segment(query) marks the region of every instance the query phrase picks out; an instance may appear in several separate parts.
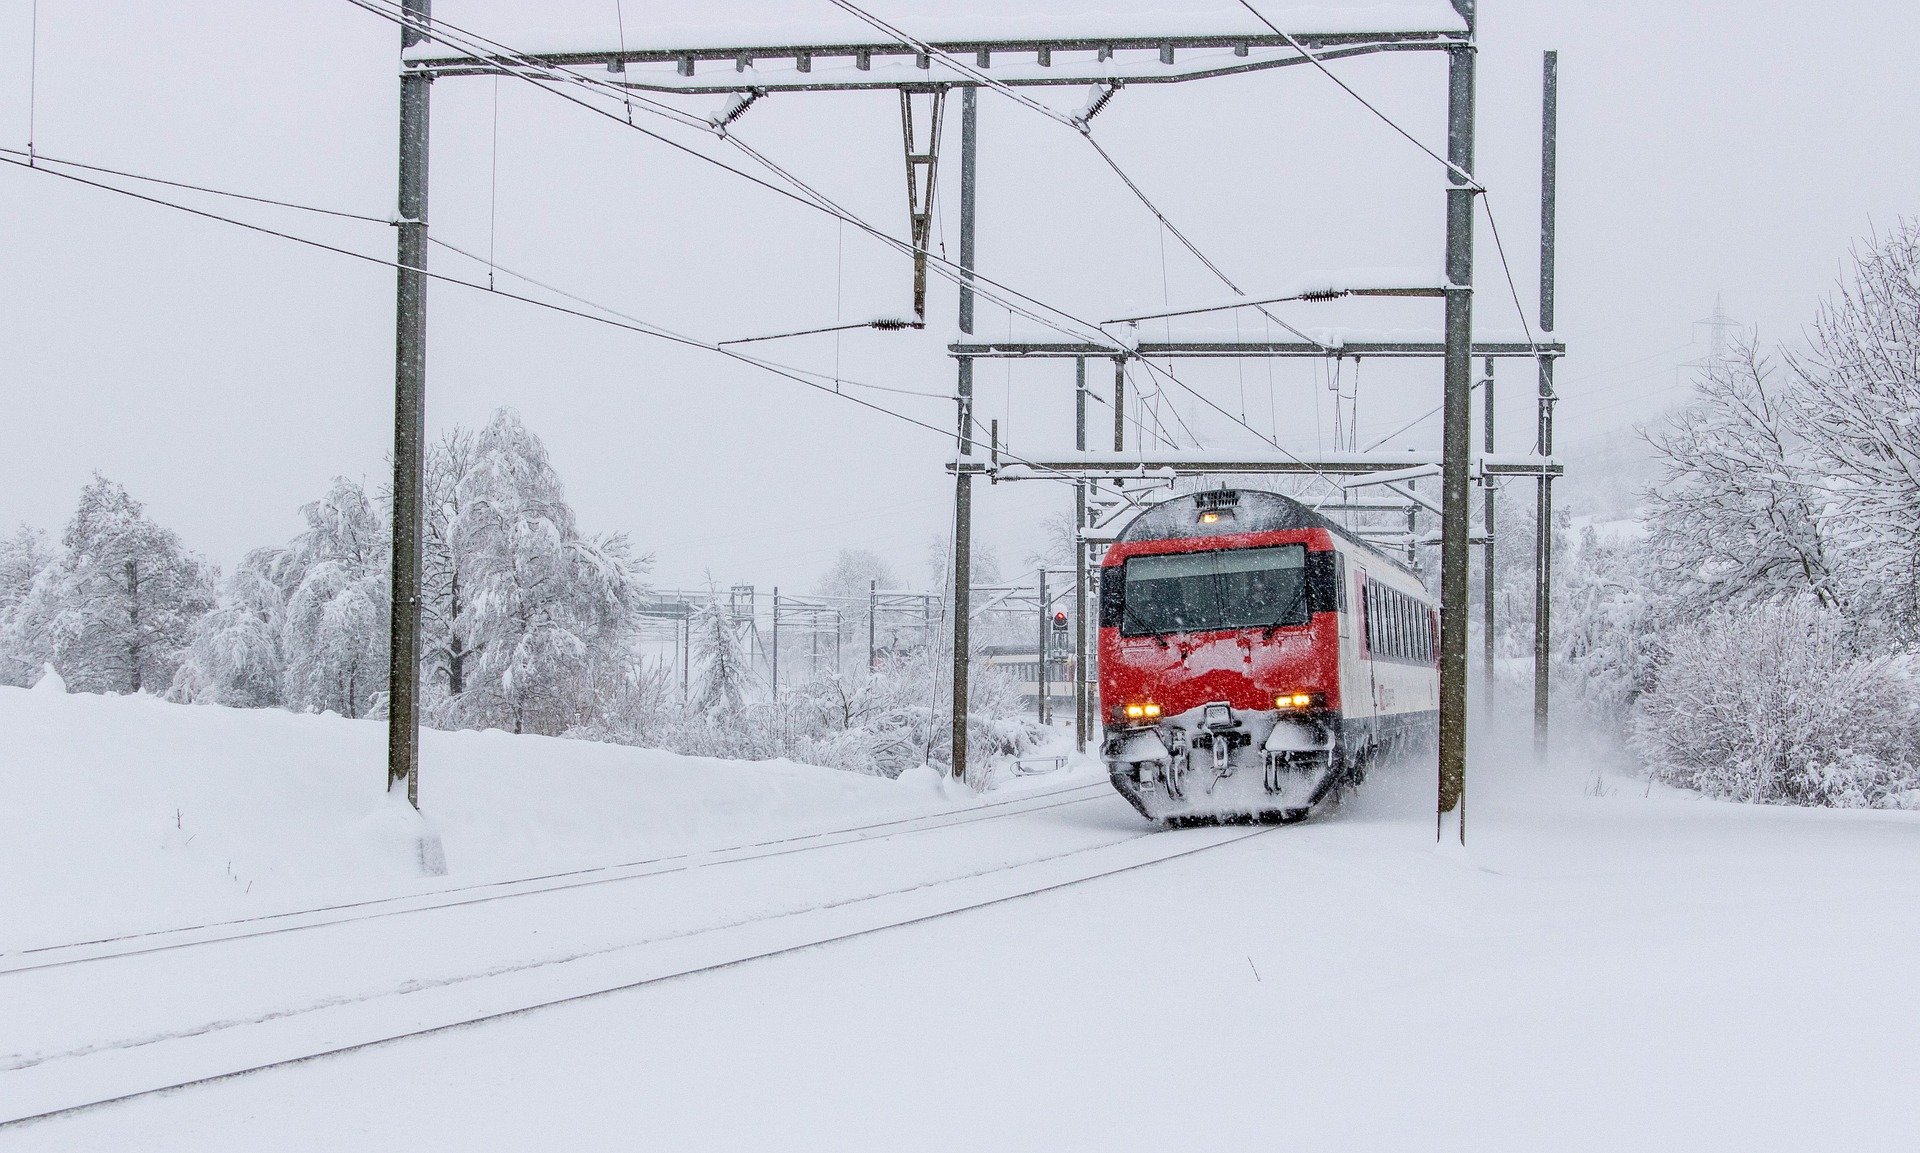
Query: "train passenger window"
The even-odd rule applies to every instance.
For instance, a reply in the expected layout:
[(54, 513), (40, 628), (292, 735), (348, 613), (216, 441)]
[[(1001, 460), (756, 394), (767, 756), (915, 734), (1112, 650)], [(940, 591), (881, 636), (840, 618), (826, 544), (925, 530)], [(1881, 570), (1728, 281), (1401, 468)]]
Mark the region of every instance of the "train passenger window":
[(1123, 636), (1142, 636), (1224, 629), (1305, 625), (1310, 620), (1305, 545), (1285, 545), (1263, 548), (1134, 557), (1126, 561), (1124, 601), (1119, 626)]

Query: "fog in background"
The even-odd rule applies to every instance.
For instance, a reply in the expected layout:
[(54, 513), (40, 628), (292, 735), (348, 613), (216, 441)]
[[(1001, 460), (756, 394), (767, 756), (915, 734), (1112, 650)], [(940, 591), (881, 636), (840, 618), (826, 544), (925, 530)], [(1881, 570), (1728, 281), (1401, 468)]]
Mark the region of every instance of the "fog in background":
[[(1706, 355), (1705, 319), (1723, 293), (1728, 313), (1774, 340), (1796, 335), (1852, 239), (1913, 209), (1920, 163), (1906, 137), (1920, 110), (1908, 57), (1920, 14), (1898, 3), (1562, 4), (1489, 0), (1481, 13), (1479, 164), (1530, 322), (1537, 284), (1539, 52), (1562, 50), (1559, 335), (1574, 348), (1562, 371), (1561, 444), (1573, 455), (1683, 396), (1681, 365)], [(284, 541), (334, 473), (382, 481), (391, 437), (393, 272), (11, 167), (0, 169), (1, 522), (60, 527), (93, 469), (120, 479), (193, 547), (229, 567), (250, 547)], [(842, 546), (873, 548), (923, 584), (930, 542), (948, 532), (951, 439), (712, 355), (436, 282), (429, 290), (429, 430), (476, 424), (510, 404), (547, 443), (586, 528), (628, 531), (666, 585), (716, 580), (809, 586)], [(434, 85), (431, 217), (434, 235), (584, 296), (703, 339), (763, 334), (910, 311), (909, 263), (851, 229), (513, 79), (465, 78)], [(38, 53), (30, 53), (30, 0), (0, 0), (0, 145), (26, 146), (31, 83), (34, 144), (44, 154), (386, 217), (394, 206), (398, 30), (343, 0), (39, 3)], [(1312, 69), (1293, 68), (1185, 85), (1128, 87), (1095, 122), (1095, 133), (1180, 227), (1251, 292), (1318, 268), (1440, 265), (1444, 172)], [(1226, 295), (1071, 131), (992, 92), (981, 93), (980, 265), (983, 272), (1087, 319)], [(737, 133), (869, 221), (906, 234), (897, 97), (881, 93), (773, 95), (740, 120)], [(758, 346), (768, 356), (856, 381), (943, 395), (952, 389), (953, 289), (935, 278), (926, 333), (852, 333)], [(1180, 379), (1295, 450), (1332, 446), (1333, 401), (1318, 365), (1184, 364)], [(980, 420), (999, 419), (1015, 452), (1071, 446), (1072, 366), (1066, 362), (980, 365)], [(616, 0), (513, 5), (501, 0), (437, 0), (435, 15), (513, 45), (550, 46), (566, 28), (602, 47), (616, 43)], [(1443, 145), (1444, 57), (1405, 53), (1336, 64), (1338, 73), (1424, 142)], [(1044, 542), (1038, 519), (1071, 506), (1061, 485), (981, 486), (977, 532), (1013, 569)], [(629, 3), (624, 37), (637, 46), (662, 25), (805, 16), (871, 35), (823, 1)], [(1362, 367), (1359, 438), (1363, 447), (1439, 402), (1439, 365)], [(191, 201), (391, 261), (393, 229), (196, 199)], [(1438, 302), (1355, 302), (1282, 311), (1300, 325), (1439, 327)], [(1477, 328), (1483, 337), (1521, 327), (1483, 217), (1478, 246)], [(1250, 435), (1171, 388), (1160, 415), (1214, 446), (1251, 446)], [(1505, 449), (1530, 444), (1532, 368), (1513, 361), (1501, 370)], [(950, 101), (936, 243), (957, 258), (958, 99)], [(951, 401), (848, 388), (849, 393), (944, 429)], [(875, 0), (874, 9), (908, 28), (945, 5)], [(639, 122), (738, 163), (711, 142), (642, 115)], [(436, 249), (432, 268), (484, 279), (485, 270)], [(1437, 444), (1432, 420), (1388, 447)], [(1006, 313), (983, 304), (978, 331), (1006, 331)], [(1085, 98), (1076, 88), (1038, 95), (1069, 112)], [(723, 98), (680, 101), (706, 116)]]

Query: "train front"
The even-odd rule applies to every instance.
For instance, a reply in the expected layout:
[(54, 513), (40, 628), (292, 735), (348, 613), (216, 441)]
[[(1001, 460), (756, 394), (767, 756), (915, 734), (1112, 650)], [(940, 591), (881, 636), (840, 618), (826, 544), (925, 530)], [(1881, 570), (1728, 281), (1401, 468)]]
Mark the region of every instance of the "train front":
[(1341, 764), (1339, 594), (1344, 568), (1327, 521), (1290, 498), (1262, 491), (1219, 489), (1175, 497), (1135, 518), (1111, 547), (1100, 570), (1099, 696), (1107, 735), (1102, 750), (1116, 788), (1148, 819), (1173, 823), (1299, 819), (1335, 789)]

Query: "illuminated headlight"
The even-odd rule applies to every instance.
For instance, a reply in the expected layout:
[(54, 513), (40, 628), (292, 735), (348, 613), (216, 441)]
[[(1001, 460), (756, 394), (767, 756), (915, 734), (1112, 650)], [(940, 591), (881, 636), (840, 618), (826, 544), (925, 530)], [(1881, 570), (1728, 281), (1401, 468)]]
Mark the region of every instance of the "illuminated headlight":
[(1161, 707), (1153, 703), (1132, 703), (1125, 706), (1125, 716), (1131, 720), (1156, 719), (1162, 715)]
[(1313, 704), (1313, 696), (1308, 693), (1301, 693), (1282, 694), (1276, 697), (1275, 708), (1282, 710), (1304, 710), (1310, 708)]

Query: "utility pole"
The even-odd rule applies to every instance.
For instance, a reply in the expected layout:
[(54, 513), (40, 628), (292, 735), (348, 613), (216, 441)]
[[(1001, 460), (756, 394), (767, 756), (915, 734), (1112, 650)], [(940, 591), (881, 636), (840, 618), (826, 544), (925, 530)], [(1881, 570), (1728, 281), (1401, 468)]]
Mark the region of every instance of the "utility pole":
[[(1087, 526), (1088, 500), (1087, 481), (1075, 480), (1075, 529), (1073, 539), (1075, 562), (1075, 655), (1073, 660), (1076, 751), (1086, 752), (1089, 728), (1089, 698), (1086, 672), (1088, 585), (1088, 547), (1079, 534)], [(1084, 452), (1087, 447), (1087, 400), (1086, 358), (1076, 358), (1076, 450)]]
[[(409, 71), (401, 76), (398, 199), (395, 395), (392, 501), (389, 660), (388, 792), (403, 789), (409, 804), (418, 809), (419, 644), (424, 441), (428, 158), (430, 76)], [(403, 0), (402, 50), (428, 39), (422, 29), (430, 15), (430, 0)]]
[[(1537, 481), (1534, 668), (1534, 748), (1537, 761), (1546, 764), (1549, 730), (1551, 641), (1551, 592), (1553, 549), (1552, 479), (1543, 473)], [(1541, 340), (1548, 340), (1555, 327), (1556, 268), (1557, 120), (1558, 51), (1544, 53), (1542, 137), (1540, 303)], [(1553, 454), (1554, 359), (1544, 356), (1539, 360), (1538, 453), (1545, 458)]]
[[(956, 474), (954, 541), (954, 606), (951, 737), (952, 776), (964, 781), (967, 770), (971, 577), (971, 474), (960, 470)], [(962, 333), (971, 335), (974, 328), (974, 296), (971, 276), (975, 265), (976, 194), (977, 89), (970, 86), (962, 90), (961, 206), (959, 326)], [(963, 458), (972, 454), (973, 359), (961, 358), (958, 363), (958, 452)]]
[(772, 593), (772, 617), (770, 655), (770, 677), (772, 698), (777, 702), (779, 687), (779, 638), (781, 599), (778, 586), (774, 586)]
[(868, 669), (870, 673), (877, 671), (877, 636), (876, 623), (877, 601), (877, 578), (871, 578), (869, 594), (868, 631)]
[(1464, 791), (1467, 750), (1467, 656), (1469, 559), (1469, 472), (1471, 445), (1473, 229), (1477, 188), (1471, 178), (1474, 165), (1475, 92), (1475, 0), (1451, 0), (1468, 25), (1469, 43), (1449, 49), (1448, 158), (1444, 386), (1441, 581), (1442, 614), (1439, 759), (1436, 830), (1439, 835), (1446, 814), (1460, 809), (1460, 838), (1465, 839)]
[[(1483, 557), (1483, 620), (1482, 625), (1483, 713), (1490, 720), (1495, 714), (1495, 660), (1496, 656), (1495, 635), (1495, 504), (1496, 492), (1492, 474), (1487, 474), (1482, 477), (1484, 534)], [(1495, 450), (1495, 360), (1490, 357), (1484, 361), (1485, 378), (1483, 452), (1491, 456)]]
[(1048, 687), (1047, 664), (1051, 623), (1049, 609), (1047, 572), (1043, 562), (1038, 571), (1039, 630), (1038, 639), (1038, 664), (1036, 673), (1037, 695), (1037, 720), (1042, 725), (1048, 724)]

